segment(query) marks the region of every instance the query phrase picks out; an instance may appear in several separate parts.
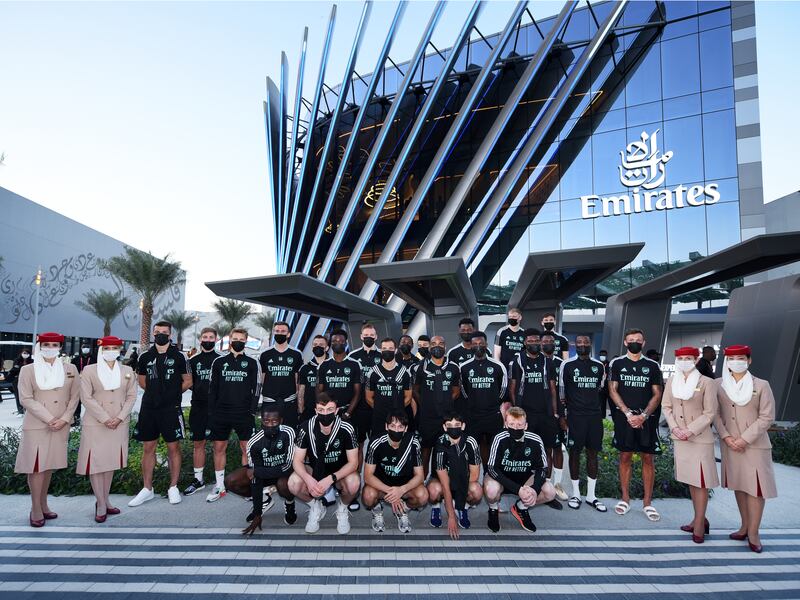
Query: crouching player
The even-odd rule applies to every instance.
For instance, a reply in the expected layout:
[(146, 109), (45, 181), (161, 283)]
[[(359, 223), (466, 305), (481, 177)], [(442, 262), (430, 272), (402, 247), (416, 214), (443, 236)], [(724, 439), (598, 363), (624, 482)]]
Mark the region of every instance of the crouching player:
[(445, 417), (443, 425), (445, 432), (438, 440), (434, 449), (433, 462), (434, 475), (428, 484), (429, 496), (432, 506), (430, 523), (434, 527), (442, 527), (440, 500), (444, 498), (445, 506), (448, 516), (448, 530), (452, 539), (459, 538), (458, 527), (467, 529), (471, 526), (468, 514), (468, 504), (473, 506), (481, 502), (483, 491), (478, 481), (481, 463), (480, 453), (476, 440), (464, 433), (465, 421), (459, 414), (450, 414)]
[(525, 530), (535, 532), (536, 528), (529, 514), (529, 509), (535, 505), (550, 502), (555, 496), (555, 488), (547, 480), (547, 463), (545, 449), (541, 439), (538, 435), (527, 431), (527, 419), (525, 411), (519, 407), (512, 407), (507, 412), (505, 418), (505, 430), (495, 436), (491, 446), (488, 464), (488, 473), (484, 478), (484, 491), (489, 508), (488, 515), (488, 528), (494, 532), (500, 531), (499, 514), (499, 500), (504, 493), (518, 496), (518, 500), (511, 509), (511, 513)]
[(408, 508), (421, 508), (427, 504), (428, 494), (424, 482), (420, 442), (413, 433), (408, 431), (408, 418), (405, 412), (394, 411), (385, 418), (385, 434), (374, 439), (370, 444), (366, 455), (364, 471), (364, 487), (362, 491), (362, 499), (366, 507), (372, 509), (372, 529), (378, 532), (384, 531), (385, 526), (381, 499), (390, 504), (397, 520), (399, 532), (410, 533), (411, 527), (408, 516)]

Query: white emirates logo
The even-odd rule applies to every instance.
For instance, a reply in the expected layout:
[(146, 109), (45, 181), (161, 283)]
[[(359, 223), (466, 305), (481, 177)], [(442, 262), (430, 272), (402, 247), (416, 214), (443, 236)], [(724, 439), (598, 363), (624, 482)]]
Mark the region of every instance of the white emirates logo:
[(639, 140), (629, 143), (624, 151), (620, 151), (621, 164), (618, 168), (621, 184), (632, 191), (627, 195), (603, 197), (595, 195), (581, 196), (581, 216), (585, 219), (670, 209), (717, 203), (720, 198), (717, 183), (687, 187), (681, 184), (672, 189), (655, 189), (663, 184), (666, 174), (665, 166), (673, 157), (673, 151), (660, 152), (658, 144), (658, 135), (661, 130), (657, 129), (651, 133), (642, 130)]

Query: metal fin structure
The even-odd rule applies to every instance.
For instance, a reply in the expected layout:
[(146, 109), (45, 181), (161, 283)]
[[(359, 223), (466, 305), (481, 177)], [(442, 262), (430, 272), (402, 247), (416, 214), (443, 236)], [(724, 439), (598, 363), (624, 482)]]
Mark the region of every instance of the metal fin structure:
[[(267, 94), (263, 106), (265, 125), (266, 146), (268, 163), (267, 173), (270, 191), (270, 203), (274, 217), (277, 213), (277, 198), (279, 193), (278, 182), (278, 174), (280, 170), (280, 162), (279, 157), (275, 151), (278, 146), (278, 124), (277, 114), (278, 92), (277, 88), (270, 78), (267, 78), (266, 83)], [(276, 260), (278, 260), (278, 243), (277, 236), (274, 237)]]
[(287, 131), (287, 109), (288, 71), (288, 59), (285, 52), (281, 52), (280, 78), (278, 84), (277, 117), (278, 121), (277, 134), (277, 142), (273, 149), (273, 154), (277, 159), (275, 207), (276, 211), (273, 216), (275, 224), (275, 235), (278, 252), (276, 259), (276, 268), (280, 267), (280, 258), (284, 251), (281, 236), (283, 217), (283, 200), (285, 196), (286, 145)]

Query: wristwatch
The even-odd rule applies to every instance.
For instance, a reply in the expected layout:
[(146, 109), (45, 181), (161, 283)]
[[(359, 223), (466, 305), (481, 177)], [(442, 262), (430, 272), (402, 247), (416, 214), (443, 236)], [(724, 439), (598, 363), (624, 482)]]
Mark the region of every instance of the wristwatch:
[(338, 478), (337, 477), (335, 473), (332, 473), (331, 476), (333, 485), (334, 484), (336, 483)]
[(633, 413), (633, 411), (629, 409), (624, 413), (626, 417), (630, 417)]

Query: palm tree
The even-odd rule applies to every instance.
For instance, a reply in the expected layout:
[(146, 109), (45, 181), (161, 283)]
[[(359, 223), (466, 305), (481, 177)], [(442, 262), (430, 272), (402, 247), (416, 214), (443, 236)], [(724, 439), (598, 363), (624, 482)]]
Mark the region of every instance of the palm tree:
[(222, 321), (230, 326), (231, 329), (236, 327), (249, 316), (253, 313), (252, 308), (249, 304), (235, 300), (222, 298), (212, 304), (213, 307), (220, 316)]
[(106, 290), (90, 290), (84, 294), (85, 300), (79, 300), (75, 302), (78, 307), (96, 316), (102, 320), (104, 324), (103, 331), (103, 336), (109, 336), (111, 332), (111, 322), (126, 308), (129, 303), (129, 299), (123, 296), (122, 292), (113, 293)]
[(270, 335), (275, 321), (275, 313), (271, 311), (269, 312), (264, 312), (256, 314), (253, 319), (253, 323), (257, 326), (265, 330), (267, 337)]
[(182, 349), (183, 332), (195, 322), (195, 315), (186, 311), (175, 310), (163, 315), (164, 319), (172, 323), (173, 328), (177, 333), (177, 346)]
[(170, 260), (170, 255), (160, 258), (134, 248), (125, 246), (123, 255), (113, 257), (100, 263), (106, 270), (123, 281), (141, 296), (141, 305), (142, 317), (140, 335), (140, 343), (143, 348), (148, 345), (155, 301), (158, 296), (172, 287), (185, 282), (185, 274), (182, 270), (180, 262)]

